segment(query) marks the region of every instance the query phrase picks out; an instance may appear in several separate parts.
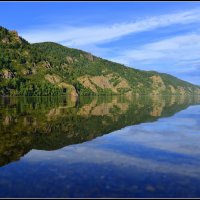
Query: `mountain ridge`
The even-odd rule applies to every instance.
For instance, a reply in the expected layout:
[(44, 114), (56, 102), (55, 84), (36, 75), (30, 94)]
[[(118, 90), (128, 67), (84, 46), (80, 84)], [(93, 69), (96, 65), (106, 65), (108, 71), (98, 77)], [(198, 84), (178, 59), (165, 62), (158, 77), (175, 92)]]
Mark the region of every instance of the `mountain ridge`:
[(136, 69), (95, 56), (90, 53), (77, 49), (65, 47), (65, 46), (52, 42), (35, 43), (31, 44), (27, 41), (18, 35), (17, 31), (10, 31), (0, 26), (0, 95), (21, 96), (40, 96), (69, 94), (73, 96), (90, 95), (116, 95), (120, 94), (155, 95), (161, 94), (168, 95), (200, 95), (200, 86), (194, 85), (186, 81), (177, 78), (171, 75), (154, 71), (147, 71)]

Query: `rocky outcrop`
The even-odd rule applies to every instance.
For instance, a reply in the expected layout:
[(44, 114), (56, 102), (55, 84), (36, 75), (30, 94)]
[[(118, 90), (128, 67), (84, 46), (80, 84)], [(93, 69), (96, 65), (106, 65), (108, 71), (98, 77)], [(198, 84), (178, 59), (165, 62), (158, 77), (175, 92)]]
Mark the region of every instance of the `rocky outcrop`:
[(49, 62), (47, 61), (43, 61), (42, 63), (42, 67), (47, 68), (47, 69), (51, 68), (51, 66)]
[(175, 94), (176, 92), (175, 88), (171, 85), (169, 85), (170, 90), (172, 94)]
[(184, 87), (178, 86), (178, 93), (181, 95), (186, 95), (186, 91)]
[(21, 44), (22, 42), (22, 41), (19, 36), (17, 32), (18, 31), (12, 30), (14, 31), (9, 31), (12, 36), (12, 42), (13, 40), (16, 44), (16, 42)]
[(73, 58), (69, 56), (67, 56), (66, 59), (69, 64), (72, 64), (73, 62)]
[(94, 58), (92, 54), (89, 53), (84, 56), (88, 59), (88, 60), (93, 62), (94, 60)]
[(196, 95), (200, 95), (200, 89), (196, 88), (198, 89), (195, 89), (194, 94)]
[(166, 87), (161, 77), (157, 75), (155, 75), (149, 78), (153, 79), (152, 80), (152, 89), (153, 89), (152, 93), (153, 95), (157, 95), (164, 91), (165, 91)]
[(66, 92), (70, 95), (73, 96), (78, 96), (78, 95), (74, 86), (70, 84), (64, 83), (66, 82), (62, 82), (58, 84), (58, 86), (67, 90)]
[(79, 77), (78, 80), (85, 88), (89, 88), (92, 92), (97, 93), (97, 89), (94, 84), (92, 84), (88, 76), (82, 76), (84, 77)]
[[(32, 70), (30, 69), (23, 69), (22, 72), (22, 74), (27, 76), (33, 74)], [(35, 69), (34, 71), (33, 69), (34, 73), (36, 73)]]
[(57, 84), (61, 82), (61, 78), (57, 75), (53, 75), (47, 74), (46, 76), (45, 74), (45, 79), (51, 83), (53, 84)]
[(46, 76), (45, 74), (45, 79), (50, 82), (50, 83), (55, 85), (61, 88), (66, 89), (66, 93), (72, 96), (78, 96), (78, 95), (74, 86), (63, 81), (62, 80), (60, 76), (53, 74), (54, 75), (47, 74)]
[[(95, 93), (99, 92), (98, 91), (98, 88), (100, 88), (104, 90), (106, 89), (110, 89), (113, 93), (119, 93), (119, 89), (131, 89), (127, 81), (121, 77), (117, 77), (114, 73), (112, 74), (108, 74), (104, 76), (105, 75), (97, 76), (83, 76), (78, 78), (78, 81), (86, 88), (88, 88)], [(113, 81), (114, 78), (117, 82), (117, 84), (116, 85)]]
[(11, 79), (15, 77), (15, 73), (14, 73), (7, 69), (3, 69), (0, 73), (0, 76), (5, 79)]
[(6, 38), (4, 38), (0, 41), (4, 44), (8, 44), (9, 43), (9, 39), (5, 37)]

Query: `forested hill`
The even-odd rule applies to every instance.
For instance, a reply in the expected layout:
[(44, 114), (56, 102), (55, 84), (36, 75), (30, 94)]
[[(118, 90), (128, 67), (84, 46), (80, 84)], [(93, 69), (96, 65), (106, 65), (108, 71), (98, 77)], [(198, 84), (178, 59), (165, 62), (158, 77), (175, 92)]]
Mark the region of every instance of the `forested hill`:
[(174, 94), (178, 95), (185, 94), (200, 94), (200, 87), (179, 79), (171, 75), (150, 71), (144, 71), (135, 69), (113, 62), (94, 56), (92, 54), (79, 50), (66, 47), (55, 43), (49, 42), (31, 44), (24, 39), (20, 37), (16, 31), (10, 31), (0, 26), (0, 95), (28, 95), (28, 96), (69, 94), (70, 95), (100, 95), (123, 94)]

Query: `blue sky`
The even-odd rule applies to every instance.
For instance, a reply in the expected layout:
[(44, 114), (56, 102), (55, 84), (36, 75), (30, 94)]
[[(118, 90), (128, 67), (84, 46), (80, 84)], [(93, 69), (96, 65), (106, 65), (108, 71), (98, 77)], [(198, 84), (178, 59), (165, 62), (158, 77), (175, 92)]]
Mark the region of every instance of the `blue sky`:
[(0, 25), (12, 30), (17, 30), (19, 34), (32, 43), (46, 41), (51, 41), (59, 43), (69, 47), (77, 48), (88, 51), (95, 55), (127, 65), (136, 68), (146, 70), (153, 70), (168, 73), (193, 83), (200, 85), (200, 2), (186, 2), (0, 2)]

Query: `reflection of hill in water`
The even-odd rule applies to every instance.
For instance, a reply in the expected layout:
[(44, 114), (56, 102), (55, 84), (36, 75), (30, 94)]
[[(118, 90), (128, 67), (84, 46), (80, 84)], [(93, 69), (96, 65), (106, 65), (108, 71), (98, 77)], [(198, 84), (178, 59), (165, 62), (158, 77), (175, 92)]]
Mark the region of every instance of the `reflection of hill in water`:
[(126, 126), (146, 122), (154, 121), (160, 117), (165, 117), (170, 116), (190, 105), (200, 103), (200, 99), (197, 95), (196, 97), (176, 96), (164, 97), (166, 98), (155, 96), (151, 97), (135, 97), (129, 98), (122, 96), (116, 96), (114, 97), (105, 97), (93, 98), (85, 97), (78, 100), (64, 97), (52, 98), (47, 97), (29, 98), (4, 98), (0, 99), (0, 162), (1, 166), (18, 159), (32, 149), (53, 150), (61, 148), (68, 145), (84, 142), (122, 128)]

